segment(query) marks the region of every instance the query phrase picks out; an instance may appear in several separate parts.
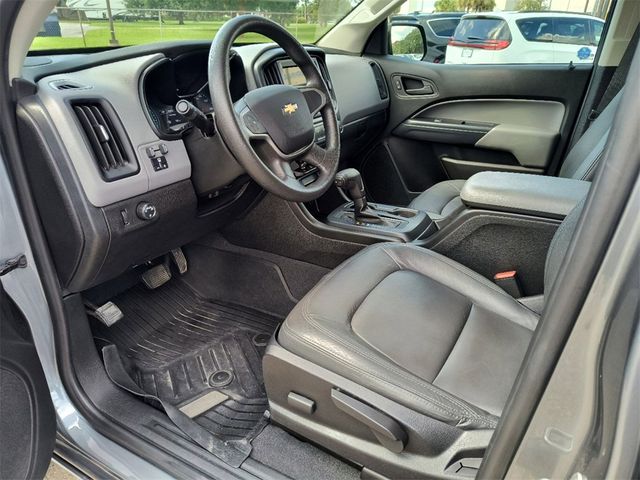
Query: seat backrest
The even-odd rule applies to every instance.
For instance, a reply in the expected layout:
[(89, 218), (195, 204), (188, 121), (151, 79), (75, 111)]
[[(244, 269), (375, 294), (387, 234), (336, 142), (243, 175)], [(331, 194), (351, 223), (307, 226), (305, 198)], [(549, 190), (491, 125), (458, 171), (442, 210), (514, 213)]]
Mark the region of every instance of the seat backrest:
[(570, 178), (582, 180), (592, 180), (595, 169), (603, 152), (618, 104), (621, 97), (622, 89), (593, 122), (578, 141), (571, 149), (567, 155), (559, 173), (560, 177)]
[(577, 224), (578, 220), (583, 209), (586, 197), (581, 200), (565, 218), (558, 228), (551, 242), (546, 258), (544, 274), (544, 298), (548, 300), (550, 291), (557, 277), (562, 261), (566, 255), (569, 245)]

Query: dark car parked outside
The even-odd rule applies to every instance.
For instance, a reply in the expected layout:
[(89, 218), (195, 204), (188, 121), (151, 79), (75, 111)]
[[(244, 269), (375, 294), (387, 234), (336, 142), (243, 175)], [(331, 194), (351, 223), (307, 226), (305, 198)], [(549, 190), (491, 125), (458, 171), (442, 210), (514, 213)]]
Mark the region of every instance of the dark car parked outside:
[(427, 43), (427, 51), (423, 60), (426, 62), (437, 63), (444, 63), (447, 45), (463, 15), (465, 12), (445, 12), (428, 14), (416, 12), (412, 14), (396, 15), (391, 18), (391, 23), (414, 24), (418, 24), (422, 26), (424, 30)]

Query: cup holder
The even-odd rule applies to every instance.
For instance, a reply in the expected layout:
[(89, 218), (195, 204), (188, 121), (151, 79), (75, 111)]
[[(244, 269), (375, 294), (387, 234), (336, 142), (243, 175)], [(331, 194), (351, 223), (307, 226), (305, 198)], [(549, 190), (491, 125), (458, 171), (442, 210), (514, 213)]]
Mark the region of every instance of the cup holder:
[(418, 211), (414, 210), (399, 208), (395, 209), (391, 212), (391, 213), (398, 216), (409, 219), (415, 217), (418, 213)]

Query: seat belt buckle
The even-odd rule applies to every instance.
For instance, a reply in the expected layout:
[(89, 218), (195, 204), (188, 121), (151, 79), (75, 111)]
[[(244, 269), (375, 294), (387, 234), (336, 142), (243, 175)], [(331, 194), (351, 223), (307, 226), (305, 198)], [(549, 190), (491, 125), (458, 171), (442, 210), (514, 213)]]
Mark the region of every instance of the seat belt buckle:
[(518, 281), (517, 275), (517, 271), (513, 270), (511, 271), (500, 272), (495, 274), (493, 279), (495, 284), (502, 288), (506, 292), (510, 295), (515, 298), (521, 298), (523, 295), (522, 290)]

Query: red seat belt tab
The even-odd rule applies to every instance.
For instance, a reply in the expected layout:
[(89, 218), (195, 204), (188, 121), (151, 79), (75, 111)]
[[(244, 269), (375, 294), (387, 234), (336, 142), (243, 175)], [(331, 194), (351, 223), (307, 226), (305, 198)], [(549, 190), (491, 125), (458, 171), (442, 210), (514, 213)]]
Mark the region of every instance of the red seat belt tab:
[(494, 275), (494, 282), (504, 290), (510, 295), (515, 298), (519, 298), (523, 296), (522, 290), (519, 284), (516, 270), (511, 271), (499, 272)]

